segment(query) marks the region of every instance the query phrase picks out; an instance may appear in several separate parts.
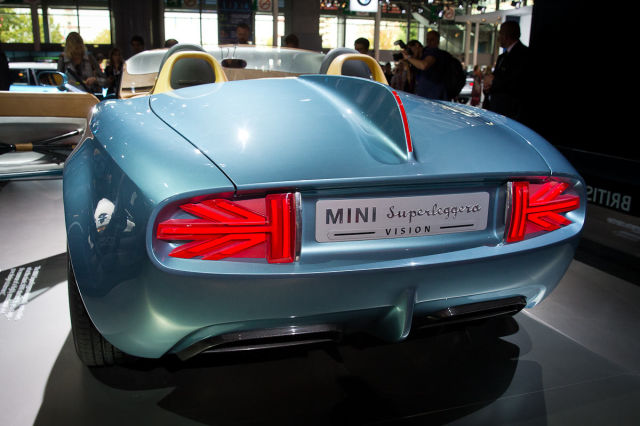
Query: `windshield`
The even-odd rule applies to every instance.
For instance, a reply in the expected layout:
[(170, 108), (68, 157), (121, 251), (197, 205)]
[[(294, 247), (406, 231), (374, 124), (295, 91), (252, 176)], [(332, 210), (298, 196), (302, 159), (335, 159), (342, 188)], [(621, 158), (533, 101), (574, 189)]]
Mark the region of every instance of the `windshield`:
[[(250, 69), (266, 71), (278, 71), (301, 74), (314, 74), (319, 72), (324, 55), (321, 53), (299, 49), (228, 45), (207, 51), (220, 62), (225, 59), (242, 59), (247, 62), (246, 69)], [(131, 74), (144, 74), (157, 73), (167, 49), (160, 49), (142, 52), (127, 60), (127, 72)]]

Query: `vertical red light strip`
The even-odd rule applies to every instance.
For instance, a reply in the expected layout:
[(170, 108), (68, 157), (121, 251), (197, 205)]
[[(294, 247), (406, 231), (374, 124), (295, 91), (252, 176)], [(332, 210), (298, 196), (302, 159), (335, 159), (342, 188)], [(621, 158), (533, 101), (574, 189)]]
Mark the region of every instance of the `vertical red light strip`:
[(283, 246), (282, 257), (288, 259), (292, 259), (291, 250), (291, 219), (290, 221), (291, 216), (289, 213), (291, 209), (290, 200), (290, 194), (285, 195), (285, 200), (282, 211), (282, 230), (283, 240), (287, 242)]
[(507, 238), (507, 242), (513, 242), (522, 240), (524, 236), (526, 221), (526, 206), (528, 198), (528, 182), (514, 182), (512, 185), (512, 192), (511, 221)]
[(397, 103), (402, 117), (406, 140), (408, 152), (411, 153), (413, 152), (411, 137), (408, 124), (408, 120), (406, 114), (403, 104), (399, 96), (396, 91), (391, 91)]
[(270, 241), (267, 258), (269, 263), (286, 263), (294, 261), (293, 249), (296, 240), (295, 229), (291, 224), (295, 223), (294, 198), (293, 194), (276, 194), (267, 196), (266, 200), (269, 212), (269, 219), (272, 230), (270, 234)]
[(525, 234), (527, 217), (528, 212), (529, 190), (529, 184), (526, 182), (515, 182), (519, 193), (519, 197), (520, 213), (518, 219), (518, 226), (516, 229), (516, 238), (519, 240), (523, 239)]

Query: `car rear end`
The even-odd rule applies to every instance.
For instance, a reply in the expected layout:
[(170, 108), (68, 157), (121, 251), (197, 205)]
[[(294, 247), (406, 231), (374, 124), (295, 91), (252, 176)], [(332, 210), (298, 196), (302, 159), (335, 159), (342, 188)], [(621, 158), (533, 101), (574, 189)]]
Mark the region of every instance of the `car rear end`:
[[(204, 351), (238, 350), (335, 339), (345, 333), (363, 331), (389, 341), (401, 340), (418, 327), (440, 322), (518, 312), (522, 307), (535, 305), (556, 286), (572, 259), (584, 218), (584, 184), (575, 172), (546, 142), (505, 118), (448, 103), (437, 103), (390, 91), (388, 87), (354, 78), (315, 77), (257, 82), (236, 82), (211, 86), (208, 93), (196, 88), (150, 98), (146, 115), (155, 115), (191, 144), (196, 155), (210, 159), (232, 185), (207, 185), (194, 164), (194, 186), (189, 186), (189, 172), (172, 185), (176, 170), (166, 170), (166, 176), (141, 181), (132, 176), (133, 189), (121, 197), (127, 201), (133, 193), (144, 194), (146, 221), (130, 220), (144, 226), (144, 257), (139, 257), (140, 240), (127, 249), (139, 260), (129, 274), (105, 278), (107, 291), (78, 283), (95, 325), (111, 343), (132, 355), (152, 357), (172, 352), (185, 359)], [(264, 101), (244, 102), (251, 93), (260, 93)], [(120, 171), (128, 169), (125, 161), (114, 154)]]

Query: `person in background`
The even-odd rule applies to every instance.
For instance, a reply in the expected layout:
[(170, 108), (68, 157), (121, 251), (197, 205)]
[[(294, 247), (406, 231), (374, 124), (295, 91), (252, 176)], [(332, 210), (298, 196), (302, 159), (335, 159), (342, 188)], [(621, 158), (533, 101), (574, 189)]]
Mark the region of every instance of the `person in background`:
[(493, 79), (493, 76), (492, 72), (491, 67), (487, 67), (483, 75), (483, 85), (482, 89), (484, 96), (482, 103), (482, 109), (490, 109), (490, 91)]
[(474, 79), (471, 96), (471, 100), (470, 102), (471, 106), (478, 106), (480, 103), (482, 92), (483, 78), (483, 74), (478, 65), (474, 65), (473, 78)]
[(1, 46), (0, 47), (0, 90), (5, 91), (10, 90), (11, 81), (9, 67), (7, 58)]
[(108, 64), (105, 71), (106, 76), (108, 80), (108, 88), (110, 93), (119, 93), (120, 84), (122, 75), (123, 67), (123, 58), (120, 49), (117, 47), (113, 47), (109, 53)]
[(102, 87), (106, 87), (107, 83), (107, 79), (101, 71), (96, 59), (87, 50), (79, 33), (75, 32), (70, 32), (65, 40), (64, 51), (60, 56), (58, 63), (58, 71), (65, 73), (70, 84), (83, 91), (94, 93), (100, 92)]
[(294, 34), (290, 34), (285, 37), (285, 46), (283, 47), (294, 48), (299, 48), (299, 41), (298, 37)]
[(533, 80), (529, 49), (520, 40), (520, 25), (514, 21), (506, 21), (501, 25), (498, 36), (498, 40), (504, 51), (497, 60), (489, 93), (490, 97), (490, 110), (526, 124), (527, 114), (526, 108), (529, 97), (533, 95), (531, 91)]
[(391, 80), (393, 76), (393, 74), (390, 62), (388, 62), (383, 65), (382, 66), (383, 71), (387, 80), (387, 82), (391, 82)]
[(137, 35), (135, 35), (131, 38), (130, 43), (130, 45), (132, 53), (131, 57), (132, 56), (135, 55), (145, 50), (145, 47), (144, 40), (141, 36)]
[(107, 59), (102, 53), (98, 52), (95, 56), (97, 62), (99, 66), (101, 71), (104, 73), (106, 66)]
[(165, 49), (166, 48), (170, 48), (175, 45), (179, 43), (178, 42), (176, 39), (167, 39), (164, 44)]
[(423, 47), (419, 41), (415, 40), (411, 40), (407, 45), (411, 52), (410, 56), (404, 49), (402, 52), (403, 57), (408, 63), (416, 68), (415, 85), (415, 94), (431, 99), (448, 100), (446, 89), (443, 83), (442, 72), (442, 67), (444, 59), (442, 51), (439, 48), (439, 42), (440, 36), (437, 31), (429, 31), (427, 34), (427, 46)]
[(356, 39), (354, 43), (354, 49), (360, 53), (363, 54), (368, 54), (370, 43), (368, 39), (364, 38), (360, 38)]
[(404, 91), (412, 94), (411, 75), (410, 67), (406, 61), (402, 60), (398, 61), (394, 70), (394, 74), (390, 81), (390, 86), (395, 89)]
[(236, 34), (237, 44), (250, 44), (251, 30), (248, 24), (244, 23), (239, 23), (236, 28)]

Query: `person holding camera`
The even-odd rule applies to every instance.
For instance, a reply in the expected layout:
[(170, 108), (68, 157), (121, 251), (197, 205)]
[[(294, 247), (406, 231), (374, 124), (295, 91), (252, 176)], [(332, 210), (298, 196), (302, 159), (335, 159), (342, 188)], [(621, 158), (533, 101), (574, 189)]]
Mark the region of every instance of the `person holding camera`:
[(403, 58), (411, 65), (416, 68), (415, 79), (415, 94), (431, 99), (447, 100), (447, 92), (443, 83), (442, 68), (444, 61), (443, 52), (438, 48), (440, 36), (437, 31), (429, 31), (427, 34), (427, 46), (423, 47), (421, 43), (416, 40), (412, 40), (407, 44), (407, 48), (402, 51)]

